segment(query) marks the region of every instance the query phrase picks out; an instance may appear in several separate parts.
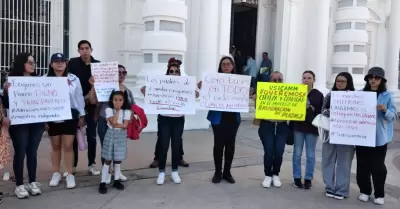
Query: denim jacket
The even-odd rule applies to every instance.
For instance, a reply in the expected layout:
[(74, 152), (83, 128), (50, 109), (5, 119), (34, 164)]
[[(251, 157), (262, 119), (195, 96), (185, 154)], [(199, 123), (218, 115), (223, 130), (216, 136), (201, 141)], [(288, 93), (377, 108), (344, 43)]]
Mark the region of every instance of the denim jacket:
[[(382, 146), (392, 141), (394, 130), (394, 123), (397, 118), (397, 112), (395, 102), (393, 98), (391, 93), (387, 91), (381, 93), (378, 97), (377, 104), (381, 104), (385, 105), (387, 109), (386, 113), (377, 110), (376, 133), (376, 146)], [(330, 116), (329, 108), (328, 104), (330, 99), (330, 93), (325, 97), (324, 106), (323, 104), (322, 114), (328, 117)]]
[(376, 133), (376, 146), (382, 146), (392, 141), (394, 130), (394, 123), (397, 118), (397, 112), (395, 102), (393, 98), (392, 93), (391, 93), (387, 91), (381, 93), (378, 97), (378, 99), (377, 104), (381, 104), (385, 105), (387, 109), (386, 114), (381, 111), (377, 111)]

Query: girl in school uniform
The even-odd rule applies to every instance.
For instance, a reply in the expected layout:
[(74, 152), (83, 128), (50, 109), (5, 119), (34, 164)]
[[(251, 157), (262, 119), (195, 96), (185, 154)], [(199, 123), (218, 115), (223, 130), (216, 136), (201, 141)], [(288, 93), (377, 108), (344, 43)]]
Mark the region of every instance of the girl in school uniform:
[(131, 113), (127, 98), (123, 91), (113, 91), (110, 96), (109, 103), (109, 107), (105, 109), (108, 128), (105, 136), (102, 148), (102, 157), (104, 161), (101, 174), (101, 182), (99, 186), (99, 193), (103, 194), (107, 193), (106, 183), (107, 183), (109, 176), (109, 171), (112, 161), (114, 165), (114, 181), (113, 186), (119, 190), (123, 190), (124, 186), (121, 182), (120, 178), (121, 170), (120, 166), (122, 161), (125, 160), (127, 152), (127, 138), (126, 129), (128, 125), (129, 121), (131, 117)]

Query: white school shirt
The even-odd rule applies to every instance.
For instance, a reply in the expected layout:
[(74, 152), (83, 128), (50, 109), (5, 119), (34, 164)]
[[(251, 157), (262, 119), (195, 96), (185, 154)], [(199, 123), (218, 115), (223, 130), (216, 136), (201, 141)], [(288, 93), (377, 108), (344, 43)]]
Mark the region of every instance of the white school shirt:
[[(82, 88), (79, 78), (75, 75), (70, 73), (68, 73), (68, 76), (67, 76), (70, 83), (69, 86), (69, 90), (70, 104), (71, 108), (77, 109), (79, 111), (79, 115), (80, 117), (85, 116), (85, 103)], [(58, 123), (60, 123), (65, 121), (52, 121)], [(47, 74), (43, 76), (47, 78)]]
[[(129, 121), (131, 117), (131, 111), (129, 110), (123, 110), (119, 112), (119, 114), (117, 122), (119, 124), (123, 124), (123, 121), (127, 120)], [(105, 112), (106, 114), (107, 123), (108, 127), (112, 129), (121, 130), (121, 128), (113, 128), (111, 124), (109, 123), (108, 119), (114, 116), (115, 110), (114, 110), (111, 108), (106, 108)]]

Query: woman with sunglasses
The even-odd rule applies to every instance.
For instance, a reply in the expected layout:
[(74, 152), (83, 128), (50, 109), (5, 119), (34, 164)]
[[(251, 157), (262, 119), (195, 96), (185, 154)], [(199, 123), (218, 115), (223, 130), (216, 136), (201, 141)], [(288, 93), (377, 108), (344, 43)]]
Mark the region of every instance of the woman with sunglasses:
[(362, 91), (371, 92), (376, 92), (377, 97), (376, 130), (376, 146), (372, 147), (356, 146), (357, 172), (357, 181), (360, 191), (359, 200), (363, 202), (368, 202), (372, 193), (371, 176), (374, 190), (374, 197), (375, 195), (374, 203), (380, 205), (384, 204), (385, 191), (384, 190), (387, 173), (387, 169), (385, 165), (385, 161), (387, 149), (387, 144), (392, 141), (394, 128), (394, 121), (396, 120), (397, 116), (395, 101), (391, 93), (387, 91), (385, 75), (385, 71), (379, 67), (373, 67), (368, 72), (364, 79), (367, 83)]
[[(13, 143), (14, 151), (13, 167), (15, 176), (16, 185), (15, 194), (20, 199), (28, 198), (30, 193), (33, 197), (41, 194), (40, 184), (36, 181), (37, 157), (37, 151), (39, 147), (45, 127), (45, 123), (42, 122), (38, 123), (31, 123), (15, 125), (11, 125), (9, 129), (11, 139)], [(15, 58), (9, 73), (9, 76), (19, 77), (26, 76), (38, 76), (35, 72), (36, 63), (33, 57), (30, 53), (20, 53)], [(12, 88), (11, 83), (7, 82), (3, 85), (4, 90), (3, 103), (4, 108), (9, 109), (9, 102), (8, 89)], [(25, 155), (26, 159), (29, 181), (28, 187), (24, 185), (24, 167)]]
[(75, 188), (76, 185), (73, 173), (74, 155), (73, 149), (74, 137), (77, 131), (77, 126), (84, 126), (85, 121), (84, 119), (85, 113), (84, 106), (85, 108), (85, 103), (79, 78), (73, 74), (69, 73), (67, 69), (67, 59), (62, 53), (56, 53), (51, 56), (51, 61), (48, 72), (45, 76), (50, 77), (67, 77), (69, 89), (70, 100), (72, 119), (68, 120), (47, 122), (47, 126), (52, 148), (51, 156), (53, 173), (49, 186), (52, 187), (58, 186), (61, 179), (60, 168), (61, 158), (62, 154), (61, 150), (63, 150), (64, 162), (67, 174), (66, 177), (66, 187), (69, 189)]
[[(92, 87), (89, 93), (89, 100), (91, 104), (96, 104), (97, 106), (96, 110), (96, 114), (98, 117), (97, 129), (100, 140), (101, 146), (103, 146), (103, 142), (105, 137), (106, 132), (108, 128), (105, 111), (108, 106), (108, 102), (98, 102), (97, 97), (95, 92), (95, 88), (93, 88)], [(135, 103), (133, 95), (130, 89), (127, 88), (124, 84), (127, 75), (127, 71), (125, 67), (122, 65), (118, 65), (119, 77), (119, 89), (125, 93), (128, 100), (129, 107)], [(120, 180), (123, 181), (127, 181), (127, 177), (125, 177), (121, 172), (120, 176)], [(94, 83), (95, 82), (93, 77), (91, 77), (89, 81), (89, 82), (92, 86), (93, 87)], [(111, 181), (111, 175), (109, 175), (109, 180), (105, 183), (109, 184)], [(104, 164), (104, 159), (102, 159), (102, 164)], [(109, 171), (112, 173), (114, 172)]]

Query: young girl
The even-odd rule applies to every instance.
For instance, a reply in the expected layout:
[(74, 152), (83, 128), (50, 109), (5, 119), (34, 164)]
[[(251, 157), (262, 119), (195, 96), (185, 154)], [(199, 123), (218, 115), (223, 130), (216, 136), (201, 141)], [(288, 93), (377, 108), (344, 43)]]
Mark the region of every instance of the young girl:
[(109, 107), (105, 109), (108, 128), (105, 136), (102, 148), (102, 158), (104, 159), (104, 163), (102, 169), (101, 182), (99, 188), (99, 192), (102, 194), (108, 193), (107, 192), (106, 184), (110, 174), (109, 173), (110, 166), (113, 161), (114, 165), (114, 182), (113, 186), (119, 190), (123, 190), (125, 186), (121, 183), (120, 176), (121, 170), (120, 163), (126, 158), (127, 142), (126, 144), (127, 138), (126, 129), (131, 116), (127, 99), (123, 91), (113, 91), (110, 96), (109, 103)]

